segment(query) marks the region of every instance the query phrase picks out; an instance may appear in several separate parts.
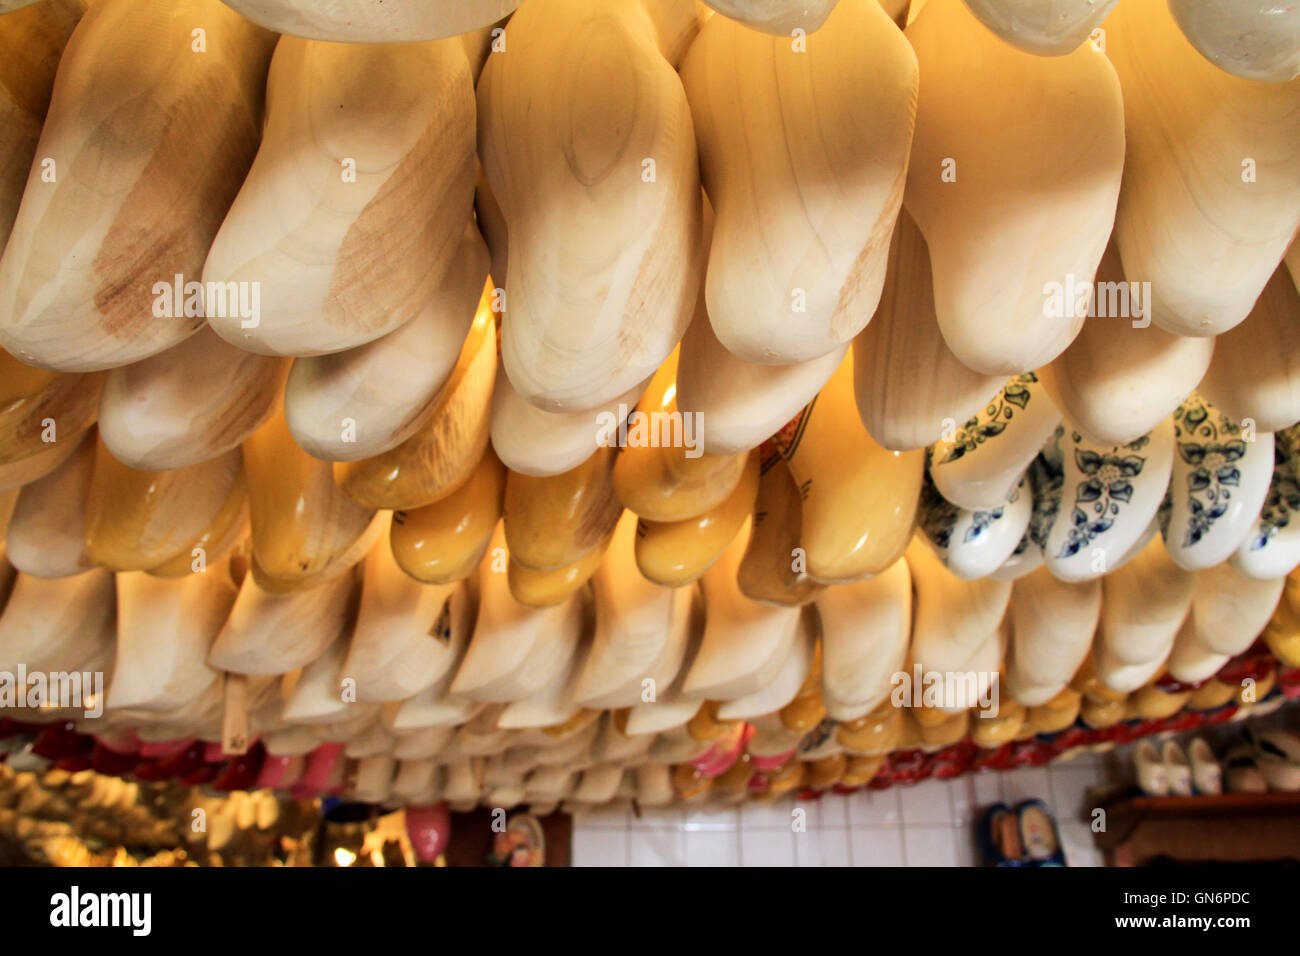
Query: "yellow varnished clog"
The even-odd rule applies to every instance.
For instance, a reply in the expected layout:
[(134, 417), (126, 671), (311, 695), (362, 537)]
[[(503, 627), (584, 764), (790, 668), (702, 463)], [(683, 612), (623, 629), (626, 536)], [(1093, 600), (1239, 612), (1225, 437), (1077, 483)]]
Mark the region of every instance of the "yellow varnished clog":
[(510, 471), (507, 476), (503, 514), (506, 540), (512, 558), (526, 568), (542, 571), (555, 570), (577, 562), (611, 534), (623, 510), (613, 490), (612, 480), (615, 452), (612, 448), (602, 448), (577, 467), (559, 475), (535, 478)]
[(801, 559), (802, 504), (799, 490), (787, 464), (779, 455), (764, 456), (760, 469), (761, 473), (753, 513), (752, 529), (749, 543), (738, 570), (738, 582), (741, 592), (754, 601), (789, 606), (802, 605), (816, 597), (826, 587), (808, 576), (806, 559)]
[(7, 352), (0, 349), (0, 465), (11, 464), (48, 449), (51, 438), (75, 443), (80, 435), (96, 421), (104, 378), (104, 373), (76, 374), (54, 372), (25, 365)]

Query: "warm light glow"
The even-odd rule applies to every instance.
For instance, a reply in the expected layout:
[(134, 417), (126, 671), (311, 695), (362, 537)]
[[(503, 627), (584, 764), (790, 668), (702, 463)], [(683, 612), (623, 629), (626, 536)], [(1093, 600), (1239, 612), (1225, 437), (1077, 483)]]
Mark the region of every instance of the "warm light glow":
[(343, 847), (338, 847), (334, 852), (334, 859), (337, 866), (344, 867), (350, 866), (358, 859), (357, 854)]

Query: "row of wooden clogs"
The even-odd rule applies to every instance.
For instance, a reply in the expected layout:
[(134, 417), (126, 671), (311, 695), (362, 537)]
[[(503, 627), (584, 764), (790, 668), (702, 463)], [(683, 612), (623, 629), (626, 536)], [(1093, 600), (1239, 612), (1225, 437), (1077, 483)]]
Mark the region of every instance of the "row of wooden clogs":
[[(1084, 431), (1106, 440), (1141, 425), (1140, 389), (1180, 402), (1216, 352), (1225, 391), (1246, 387), (1240, 354), (1291, 333), (1273, 313), (1294, 306), (1281, 261), (1300, 224), (1298, 83), (1240, 79), (1214, 68), (1183, 37), (1162, 0), (1120, 2), (1105, 22), (1106, 54), (1087, 44), (1052, 58), (1022, 52), (984, 28), (960, 0), (930, 0), (903, 31), (871, 0), (840, 0), (822, 29), (791, 43), (680, 0), (557, 0), (520, 6), (498, 44), (487, 34), (383, 46), (273, 37), (215, 0), (186, 0), (173, 8), (100, 0), (75, 28), (77, 0), (54, 0), (0, 18), (9, 45), (44, 42), (38, 66), (21, 61), (5, 84), (20, 107), (3, 208), (17, 209), (0, 269), (0, 340), (24, 362), (77, 375), (112, 369), (104, 391), (123, 453), (143, 436), (164, 398), (194, 382), (188, 422), (199, 435), (236, 410), (225, 437), (256, 425), (286, 355), (300, 358), (290, 381), (290, 419), (315, 453), (347, 456), (403, 436), (450, 371), (488, 260), (470, 221), (478, 151), (477, 228), (488, 238), (502, 323), (503, 407), (558, 427), (632, 397), (682, 340), (685, 408), (718, 417), (718, 448), (757, 445), (763, 400), (797, 408), (827, 379), (850, 340), (880, 365), (863, 406), (890, 441), (925, 444), (1007, 378), (1052, 365)], [(1150, 284), (1120, 315), (1080, 315), (1101, 263), (1103, 282)], [(907, 377), (927, 360), (948, 395), (931, 395)], [(371, 413), (358, 448), (339, 450), (339, 429)], [(889, 413), (887, 396), (912, 389), (925, 397)], [(718, 216), (701, 231), (700, 179)], [(122, 410), (140, 387), (152, 390), (157, 404)], [(207, 123), (172, 123), (200, 100)], [(1288, 376), (1293, 349), (1279, 349), (1274, 363)], [(558, 70), (601, 82), (554, 83)], [(1063, 289), (1059, 310), (1048, 309), (1050, 286)], [(897, 327), (920, 317), (924, 334)]]

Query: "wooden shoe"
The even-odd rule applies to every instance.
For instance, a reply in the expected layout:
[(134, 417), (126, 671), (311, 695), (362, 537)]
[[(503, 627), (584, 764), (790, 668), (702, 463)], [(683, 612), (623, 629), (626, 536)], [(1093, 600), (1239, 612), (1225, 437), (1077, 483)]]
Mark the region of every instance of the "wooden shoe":
[(696, 699), (728, 700), (756, 693), (777, 676), (798, 634), (799, 609), (761, 605), (743, 596), (736, 583), (736, 571), (750, 532), (746, 526), (702, 580), (706, 612), (704, 635), (683, 687), (683, 693)]
[(1098, 730), (1110, 728), (1124, 720), (1127, 712), (1127, 698), (1116, 701), (1098, 701), (1085, 696), (1080, 705), (1080, 718), (1087, 727)]
[(336, 354), (296, 359), (285, 389), (285, 414), (296, 442), (315, 457), (335, 461), (355, 461), (382, 453), (401, 444), (418, 431), (435, 406), (437, 396), (450, 377), (476, 314), (489, 311), (484, 285), (487, 274), (487, 251), (477, 229), (470, 223), (441, 283), (414, 319), (373, 341)]
[(764, 365), (806, 362), (845, 346), (870, 320), (879, 299), (888, 255), (887, 242), (900, 206), (915, 113), (917, 70), (915, 55), (878, 3), (867, 0), (841, 0), (826, 30), (792, 43), (789, 35), (768, 37), (723, 16), (709, 19), (694, 42), (681, 70), (695, 124), (703, 181), (716, 212), (706, 280), (707, 313), (720, 343), (743, 360)]
[(1064, 581), (1092, 580), (1119, 566), (1142, 541), (1164, 500), (1175, 455), (1175, 429), (1171, 419), (1166, 419), (1147, 435), (1120, 446), (1104, 446), (1093, 443), (1067, 424), (1062, 437), (1063, 498), (1044, 540), (1044, 559), (1049, 572)]
[(52, 372), (25, 365), (0, 349), (0, 442), (0, 466), (16, 463), (47, 450), (58, 441), (75, 444), (88, 428), (95, 423), (104, 376), (97, 373), (85, 375)]
[(0, 620), (0, 669), (14, 675), (22, 663), (29, 673), (57, 671), (104, 671), (111, 668), (114, 650), (114, 583), (112, 574), (100, 569), (95, 569), (72, 577), (46, 580), (18, 574)]
[(1039, 735), (1059, 733), (1074, 725), (1079, 715), (1083, 696), (1067, 686), (1052, 698), (1042, 704), (1028, 708), (1026, 719), (1026, 727), (1032, 734)]
[[(946, 343), (963, 365), (983, 374), (1018, 375), (1049, 363), (1071, 343), (1084, 321), (1074, 302), (1053, 301), (1050, 291), (1091, 286), (1112, 228), (1124, 164), (1124, 113), (1118, 79), (1108, 60), (1088, 45), (1059, 57), (1040, 57), (1017, 50), (981, 28), (962, 0), (930, 0), (906, 30), (926, 79), (921, 90), (904, 202), (927, 241), (933, 269), (936, 315)], [(1090, 131), (1085, 144), (1069, 132), (1081, 127)], [(1005, 133), (996, 143), (986, 135), (994, 127)], [(1012, 169), (1006, 157), (1018, 157)]]
[(984, 748), (995, 748), (1018, 738), (1028, 720), (1028, 712), (1024, 705), (1013, 698), (1003, 695), (996, 713), (988, 713), (977, 710), (971, 711), (970, 724), (970, 738), (976, 746)]
[[(697, 516), (676, 521), (662, 522), (643, 519), (637, 522), (635, 549), (637, 566), (644, 578), (666, 587), (680, 587), (698, 580), (717, 559), (734, 538), (753, 510), (759, 483), (759, 457), (757, 452), (751, 452), (739, 483), (721, 503)], [(618, 473), (616, 465), (615, 478), (617, 484)]]
[(466, 652), (474, 623), (469, 613), (451, 615), (452, 630), (447, 645), (448, 668), (431, 684), (403, 702), (386, 705), (383, 712), (384, 724), (396, 733), (436, 727), (450, 727), (461, 724), (471, 719), (486, 706), (482, 703), (451, 695), (450, 688)]
[(706, 423), (699, 442), (707, 453), (720, 455), (735, 454), (753, 449), (773, 435), (815, 397), (840, 364), (847, 350), (846, 344), (812, 360), (783, 365), (768, 365), (749, 362), (728, 351), (713, 332), (702, 291), (693, 320), (682, 339), (677, 372), (677, 408), (698, 415), (697, 420)]
[(643, 701), (644, 680), (650, 678), (655, 691), (652, 672), (671, 644), (674, 630), (682, 626), (689, 611), (690, 590), (665, 587), (649, 581), (638, 572), (634, 551), (638, 540), (638, 520), (629, 512), (623, 513), (608, 549), (591, 579), (595, 618), (592, 648), (577, 683), (575, 700), (584, 707), (629, 707)]
[(23, 487), (12, 504), (5, 543), (8, 563), (21, 573), (44, 578), (66, 577), (82, 573), (94, 567), (96, 562), (86, 550), (84, 517), (90, 490), (96, 453), (96, 441), (93, 430), (83, 435), (73, 455), (47, 475)]
[(408, 42), (460, 36), (505, 18), (518, 6), (520, 0), (435, 0), (431, 2), (390, 2), (381, 8), (362, 0), (340, 0), (325, 7), (302, 0), (232, 0), (230, 5), (244, 16), (278, 33), (317, 40), (342, 41), (356, 43)]
[(700, 590), (693, 586), (677, 596), (667, 642), (648, 675), (649, 684), (642, 678), (639, 702), (625, 711), (615, 712), (615, 719), (620, 722), (622, 731), (629, 735), (663, 733), (689, 724), (710, 706), (683, 695), (682, 690), (702, 640), (705, 622), (704, 604)]
[(99, 406), (99, 434), (114, 458), (133, 469), (159, 471), (189, 467), (212, 459), (237, 447), (272, 415), (289, 370), (287, 361), (254, 355), (223, 341), (209, 329), (205, 328), (167, 351), (108, 372)]
[[(56, 70), (66, 43), (88, 5), (84, 0), (57, 0), (23, 12), (5, 16), (0, 22), (0, 51), (4, 66), (0, 68), (0, 116), (4, 132), (0, 136), (0, 206), (0, 251), (7, 240), (20, 202), (49, 104)], [(9, 14), (27, 5), (25, 0), (0, 0), (0, 13)]]
[(0, 492), (9, 492), (31, 483), (49, 474), (70, 457), (77, 448), (79, 443), (74, 441), (61, 441), (52, 444), (34, 454), (8, 464), (0, 465)]
[(802, 520), (802, 503), (799, 490), (784, 459), (768, 445), (757, 453), (762, 458), (761, 473), (753, 513), (750, 539), (738, 571), (738, 585), (744, 595), (757, 602), (787, 606), (802, 606), (825, 590), (825, 586), (815, 581), (808, 575), (806, 561), (799, 561)]
[(1168, 331), (1183, 335), (1204, 336), (1220, 334), (1246, 319), (1300, 226), (1300, 185), (1293, 174), (1300, 154), (1300, 116), (1292, 111), (1297, 81), (1280, 84), (1246, 81), (1219, 70), (1201, 57), (1180, 32), (1167, 4), (1145, 0), (1119, 5), (1106, 22), (1107, 52), (1123, 84), (1126, 145), (1123, 188), (1114, 231), (1127, 275), (1152, 283), (1151, 319)]
[(583, 629), (572, 646), (566, 661), (537, 693), (506, 705), (497, 721), (497, 727), (513, 730), (535, 728), (563, 727), (586, 710), (578, 700), (580, 679), (591, 649), (591, 631)]
[[(556, 607), (536, 609), (519, 604), (511, 594), (504, 569), (497, 570), (490, 551), (478, 570), (479, 608), (470, 644), (450, 688), (451, 694), (489, 703), (507, 703), (526, 698), (546, 687), (561, 669), (569, 663), (583, 631), (583, 596), (578, 594)], [(490, 548), (504, 547), (503, 534), (499, 529)]]
[(341, 630), (323, 651), (299, 670), (285, 675), (281, 692), (285, 703), (280, 717), (288, 723), (308, 725), (319, 736), (323, 733), (334, 742), (341, 742), (346, 734), (335, 732), (348, 726), (360, 711), (360, 707), (354, 707), (342, 690), (342, 679), (347, 675), (344, 669), (349, 647), (348, 634)]
[[(910, 213), (904, 208), (899, 214), (889, 253), (889, 267), (875, 319), (854, 339), (855, 396), (862, 422), (874, 439), (885, 448), (904, 451), (918, 449), (939, 441), (943, 434), (976, 416), (1003, 388), (1005, 376), (974, 373), (955, 357), (941, 334), (935, 311), (933, 282), (928, 248)], [(915, 383), (925, 380), (928, 387), (918, 388)]]
[(606, 540), (571, 564), (554, 570), (546, 571), (536, 571), (525, 567), (512, 559), (508, 563), (507, 573), (512, 595), (521, 603), (531, 607), (549, 607), (562, 602), (582, 588), (600, 566), (612, 537), (612, 533)]
[[(510, 245), (502, 342), (503, 368), (517, 392), (528, 402), (549, 410), (581, 411), (601, 406), (648, 378), (670, 353), (692, 317), (703, 266), (697, 157), (687, 99), (672, 65), (699, 19), (693, 6), (644, 6), (638, 1), (559, 0), (542, 6), (524, 6), (510, 21), (508, 50), (490, 56), (478, 83), (479, 149), (485, 176), (506, 223)], [(566, 85), (555, 78), (571, 75), (600, 75), (600, 83)]]
[(1189, 615), (1180, 628), (1166, 663), (1168, 675), (1181, 683), (1196, 684), (1206, 680), (1220, 670), (1230, 659), (1230, 655), (1219, 653), (1205, 641), (1196, 628), (1193, 618)]
[[(922, 452), (892, 452), (878, 446), (862, 427), (853, 396), (853, 355), (849, 355), (813, 403), (774, 439), (802, 492), (803, 504), (800, 546), (805, 550), (807, 573), (818, 582), (829, 583), (850, 581), (881, 572), (903, 554), (913, 528), (924, 467)], [(861, 502), (871, 502), (870, 508), (861, 508)]]
[(999, 394), (973, 418), (961, 423), (928, 449), (930, 476), (938, 492), (949, 502), (974, 511), (995, 509), (1008, 501), (1029, 466), (1058, 425), (1062, 417), (1046, 394), (1033, 372), (1010, 379)]
[(815, 605), (820, 619), (823, 653), (821, 695), (829, 717), (841, 722), (857, 720), (873, 710), (883, 700), (888, 701), (893, 677), (905, 664), (912, 627), (912, 581), (907, 561), (900, 559), (878, 576), (850, 584), (834, 586), (817, 597)]
[(1103, 601), (1097, 640), (1097, 674), (1108, 688), (1123, 694), (1134, 691), (1156, 673), (1171, 649), (1178, 630), (1190, 610), (1195, 584), (1193, 575), (1174, 564), (1158, 539), (1153, 539), (1130, 563), (1103, 578)]
[(452, 664), (451, 634), (463, 625), (452, 618), (472, 616), (473, 611), (465, 587), (454, 584), (424, 584), (405, 574), (397, 563), (387, 542), (379, 540), (365, 560), (359, 609), (343, 673), (355, 681), (356, 699), (365, 702), (384, 702), (404, 700), (433, 684)]
[(777, 712), (782, 715), (782, 723), (790, 730), (807, 730), (799, 720), (793, 728), (784, 717), (784, 708), (793, 702), (805, 683), (817, 653), (817, 638), (816, 621), (811, 617), (809, 609), (804, 609), (800, 616), (798, 633), (775, 677), (766, 685), (754, 693), (720, 703), (716, 712), (720, 720), (747, 720)]
[(1284, 598), (1277, 605), (1262, 635), (1271, 653), (1287, 667), (1300, 667), (1300, 618), (1288, 600)]
[(622, 421), (629, 407), (635, 407), (649, 382), (642, 382), (604, 406), (594, 410), (575, 412), (547, 411), (531, 404), (518, 394), (503, 373), (496, 378), (491, 411), (491, 442), (498, 456), (512, 471), (535, 477), (553, 476), (575, 469), (590, 458), (610, 431), (609, 423)]
[(1300, 18), (1294, 8), (1282, 8), (1249, 4), (1241, 5), (1215, 0), (1172, 0), (1169, 9), (1185, 37), (1206, 59), (1228, 73), (1251, 80), (1284, 83), (1300, 76)]
[(823, 25), (836, 6), (836, 0), (816, 0), (792, 2), (784, 0), (704, 0), (717, 12), (765, 33), (789, 37), (794, 29), (806, 33), (813, 33)]
[(1271, 483), (1262, 509), (1251, 531), (1230, 559), (1232, 566), (1246, 577), (1263, 580), (1287, 576), (1300, 562), (1300, 523), (1292, 520), (1293, 513), (1300, 508), (1300, 425), (1274, 434), (1274, 469)]
[(1064, 56), (1076, 50), (1102, 22), (1117, 0), (1066, 0), (1065, 4), (1053, 0), (966, 0), (966, 4), (983, 25), (1007, 42), (1027, 52), (1041, 56)]
[(116, 575), (117, 621), (117, 654), (106, 702), (108, 708), (159, 711), (175, 710), (196, 699), (216, 683), (220, 675), (207, 661), (210, 647), (223, 626), (238, 592), (223, 566), (213, 566), (208, 571), (173, 580), (164, 580), (139, 572), (127, 572)]
[(1161, 528), (1165, 545), (1174, 561), (1188, 570), (1206, 569), (1226, 561), (1249, 535), (1265, 501), (1273, 473), (1275, 437), (1270, 433), (1244, 434), (1241, 426), (1195, 393), (1174, 412), (1176, 451), (1170, 485), (1171, 504), (1161, 511)]
[(474, 320), (451, 375), (438, 394), (426, 423), (412, 436), (388, 451), (359, 461), (334, 463), (334, 479), (349, 497), (366, 507), (404, 509), (425, 506), (449, 495), (467, 482), (488, 446), (490, 397), (496, 372), (495, 328), (489, 312), (482, 309)]
[(175, 578), (204, 571), (209, 564), (215, 564), (225, 557), (238, 555), (241, 561), (247, 561), (250, 524), (246, 476), (241, 472), (230, 489), (225, 501), (204, 529), (184, 546), (171, 558), (148, 569), (149, 574), (164, 578)]
[(1300, 294), (1286, 269), (1279, 265), (1245, 320), (1215, 338), (1213, 360), (1197, 391), (1236, 422), (1251, 420), (1259, 432), (1274, 432), (1300, 422), (1300, 360), (1295, 356), (1300, 347), (1300, 332), (1296, 326), (1296, 316), (1300, 314)]
[(1187, 704), (1188, 709), (1200, 711), (1215, 710), (1225, 705), (1234, 698), (1237, 688), (1212, 677), (1199, 687), (1194, 690)]
[(351, 625), (355, 610), (356, 581), (351, 573), (341, 573), (314, 588), (283, 593), (268, 592), (258, 582), (255, 574), (249, 573), (244, 578), (229, 616), (210, 651), (208, 663), (219, 669), (240, 674), (263, 675), (283, 674), (310, 663), (329, 647), (338, 635)]
[(428, 584), (449, 584), (469, 577), (482, 559), (501, 516), (506, 474), (505, 468), (489, 448), (466, 482), (441, 500), (419, 508), (394, 511), (390, 542), (394, 559), (404, 572), (416, 580)]
[(351, 567), (370, 550), (366, 540), (376, 512), (355, 502), (335, 484), (330, 464), (311, 457), (293, 442), (281, 408), (242, 444), (249, 491), (254, 569), (264, 587), (290, 588), (296, 584), (308, 585)]
[[(266, 121), (258, 154), (213, 243), (203, 269), (204, 283), (260, 282), (259, 315), (209, 314), (208, 323), (222, 338), (248, 351), (271, 355), (323, 355), (368, 343), (416, 318), (429, 305), (460, 248), (474, 196), (473, 83), (464, 49), (458, 40), (386, 45), (324, 43), (290, 36), (278, 42), (267, 82)], [(383, 235), (381, 252), (374, 237)]]
[(923, 484), (920, 508), (918, 514), (920, 527), (925, 539), (945, 566), (958, 577), (972, 579), (990, 576), (1008, 560), (1025, 536), (1033, 509), (1033, 497), (1029, 480), (1023, 477), (1005, 504), (992, 509), (974, 511), (957, 507), (943, 498), (929, 480)]
[(1088, 655), (1097, 628), (1102, 606), (1102, 584), (1100, 580), (1071, 583), (1058, 580), (1046, 567), (1013, 582), (1010, 602), (1011, 638), (1006, 660), (1006, 689), (1014, 698), (1032, 709), (1046, 704), (1061, 694)]
[[(179, 6), (146, 8), (125, 0), (96, 3), (80, 22), (66, 48), (36, 155), (57, 158), (57, 180), (51, 185), (39, 174), (30, 177), (0, 268), (0, 343), (24, 362), (69, 371), (88, 371), (129, 364), (176, 345), (202, 326), (203, 305), (183, 299), (183, 283), (198, 280), (208, 248), (253, 158), (260, 126), (263, 85), (274, 38), (215, 0), (187, 0)], [(206, 53), (195, 57), (191, 32), (201, 22)], [(197, 109), (210, 120), (196, 127), (176, 119)], [(175, 302), (174, 282), (182, 284), (182, 303)], [(168, 236), (161, 248), (149, 237)]]
[(1285, 579), (1253, 580), (1240, 575), (1229, 563), (1197, 572), (1192, 601), (1192, 619), (1197, 635), (1206, 646), (1221, 654), (1235, 656), (1244, 653), (1264, 630), (1283, 593)]
[(1208, 369), (1216, 347), (1214, 339), (1178, 336), (1150, 323), (1149, 302), (1140, 295), (1141, 285), (1127, 283), (1115, 242), (1108, 245), (1097, 272), (1094, 311), (1068, 349), (1036, 373), (1053, 404), (1092, 442), (1107, 445), (1126, 444), (1154, 430), (1197, 386)]
[(623, 509), (615, 494), (612, 480), (616, 451), (611, 448), (602, 448), (575, 469), (556, 476), (536, 478), (513, 472), (507, 474), (503, 514), (506, 539), (512, 558), (526, 568), (541, 571), (555, 570), (573, 564), (600, 544), (615, 528)]
[(1190, 696), (1190, 690), (1178, 691), (1167, 691), (1154, 683), (1149, 683), (1135, 691), (1129, 701), (1129, 712), (1133, 717), (1143, 720), (1161, 720), (1172, 716), (1182, 710)]
[(120, 571), (150, 569), (192, 549), (193, 543), (223, 511), (243, 479), (241, 453), (237, 448), (209, 461), (182, 469), (159, 472), (138, 471), (118, 462), (101, 442), (96, 448), (93, 472), (87, 497), (84, 523), (87, 554), (100, 566)]
[(613, 472), (614, 489), (624, 507), (648, 520), (663, 522), (681, 521), (699, 516), (723, 504), (741, 481), (748, 457), (744, 454), (717, 456), (703, 452), (698, 440), (700, 416), (688, 418), (677, 410), (675, 398), (676, 351), (655, 376), (628, 422), (626, 442), (622, 444)]
[[(782, 724), (791, 731), (808, 733), (813, 731), (826, 719), (827, 713), (822, 693), (823, 655), (820, 640), (814, 649), (813, 658), (803, 682), (793, 699), (780, 710), (779, 715)], [(806, 627), (820, 639), (820, 623), (817, 614), (806, 608), (800, 625)]]

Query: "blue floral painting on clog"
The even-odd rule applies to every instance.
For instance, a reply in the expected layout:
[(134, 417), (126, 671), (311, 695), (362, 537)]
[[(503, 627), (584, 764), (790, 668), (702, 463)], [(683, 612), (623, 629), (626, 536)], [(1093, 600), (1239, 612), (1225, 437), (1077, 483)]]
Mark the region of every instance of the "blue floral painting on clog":
[(1121, 510), (1121, 504), (1130, 502), (1133, 494), (1133, 479), (1140, 475), (1146, 462), (1146, 457), (1135, 454), (1151, 441), (1147, 435), (1103, 453), (1077, 446), (1083, 440), (1080, 433), (1071, 431), (1071, 439), (1075, 443), (1074, 454), (1075, 463), (1084, 478), (1076, 487), (1075, 500), (1070, 519), (1072, 526), (1057, 558), (1072, 557), (1093, 540), (1110, 529)]
[(1205, 402), (1195, 395), (1175, 411), (1174, 415), (1178, 452), (1183, 461), (1192, 467), (1187, 476), (1189, 518), (1182, 545), (1188, 547), (1195, 545), (1208, 533), (1215, 521), (1226, 513), (1233, 489), (1239, 485), (1241, 474), (1237, 464), (1246, 454), (1247, 444), (1240, 438), (1241, 428), (1220, 414), (1212, 416)]

